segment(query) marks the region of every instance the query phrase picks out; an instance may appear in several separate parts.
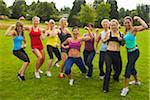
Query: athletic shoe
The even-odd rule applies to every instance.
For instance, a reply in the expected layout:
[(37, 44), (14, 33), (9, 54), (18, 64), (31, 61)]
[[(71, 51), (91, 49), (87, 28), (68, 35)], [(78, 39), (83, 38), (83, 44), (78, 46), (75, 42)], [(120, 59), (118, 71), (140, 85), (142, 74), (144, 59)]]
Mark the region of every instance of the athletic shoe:
[(39, 72), (35, 72), (35, 77), (39, 79), (40, 77), (40, 76)]
[(141, 82), (139, 81), (132, 81), (128, 83), (131, 85), (141, 85)]
[(129, 89), (127, 88), (123, 88), (120, 95), (122, 96), (126, 96), (128, 93)]
[(69, 85), (71, 85), (71, 87), (74, 83), (74, 79), (70, 79), (69, 81)]
[(44, 72), (40, 69), (37, 71), (42, 74)]
[(60, 67), (58, 63), (57, 63), (53, 66)]
[(52, 77), (52, 75), (50, 71), (47, 71), (46, 74), (48, 77)]
[(64, 73), (60, 73), (59, 76), (59, 78), (64, 78), (64, 76), (65, 78)]
[(99, 77), (101, 78), (99, 79), (103, 80), (105, 76), (105, 75)]
[(107, 90), (103, 90), (104, 93), (107, 93), (109, 91)]
[(20, 76), (20, 74), (18, 74), (18, 79), (22, 81), (26, 80), (25, 79), (25, 77), (24, 76)]

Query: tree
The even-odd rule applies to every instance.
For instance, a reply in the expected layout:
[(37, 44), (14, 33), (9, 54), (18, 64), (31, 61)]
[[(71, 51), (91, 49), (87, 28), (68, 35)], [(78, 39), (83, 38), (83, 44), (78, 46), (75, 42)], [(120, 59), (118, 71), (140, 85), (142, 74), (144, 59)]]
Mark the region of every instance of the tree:
[(25, 0), (15, 0), (14, 4), (13, 2), (12, 13), (12, 18), (18, 19), (19, 17), (24, 16), (26, 15), (27, 7)]
[(8, 8), (7, 7), (7, 6), (3, 0), (0, 0), (0, 15), (10, 16), (10, 13)]
[(111, 9), (110, 14), (110, 18), (113, 19), (118, 19), (118, 12), (117, 8), (118, 10), (117, 1), (115, 0), (107, 0), (107, 4), (108, 3), (111, 5), (110, 8)]
[(81, 5), (85, 5), (86, 1), (85, 3), (85, 0), (75, 0), (73, 3), (73, 7), (72, 8), (68, 19), (69, 25), (69, 26), (73, 26), (77, 25), (80, 26), (81, 24), (79, 19), (78, 18), (81, 7)]
[(120, 8), (119, 13), (119, 22), (122, 26), (123, 24), (123, 20), (126, 15), (126, 12), (124, 8)]
[(93, 5), (94, 8), (96, 9), (102, 1), (103, 2), (105, 1), (103, 0), (94, 0)]
[(36, 7), (35, 14), (40, 17), (42, 21), (46, 21), (50, 19), (51, 18), (56, 19), (56, 17), (57, 17), (59, 13), (55, 6), (55, 3), (51, 2), (52, 3), (45, 2), (42, 2), (38, 3)]
[(68, 7), (64, 6), (64, 8), (61, 8), (60, 11), (61, 14), (70, 14), (71, 9)]
[(85, 25), (89, 23), (94, 23), (96, 19), (94, 18), (96, 18), (96, 14), (94, 9), (92, 8), (94, 7), (90, 7), (92, 6), (85, 4), (87, 5), (81, 5), (81, 9), (79, 15), (80, 22), (84, 25)]
[(110, 15), (109, 12), (110, 14), (110, 4), (102, 2), (97, 8), (96, 11), (97, 16), (96, 19), (97, 19), (95, 23), (96, 28), (97, 27), (101, 27), (101, 26), (100, 22), (104, 19), (109, 19)]

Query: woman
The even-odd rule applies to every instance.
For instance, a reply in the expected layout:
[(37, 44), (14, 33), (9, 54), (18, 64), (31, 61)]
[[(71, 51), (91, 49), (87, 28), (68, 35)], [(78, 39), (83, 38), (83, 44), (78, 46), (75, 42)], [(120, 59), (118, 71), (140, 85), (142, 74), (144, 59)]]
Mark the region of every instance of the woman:
[[(147, 25), (140, 17), (136, 16), (134, 17), (134, 21), (135, 20), (139, 21), (141, 25), (139, 26), (133, 26), (133, 21), (131, 17), (128, 16), (124, 18), (125, 33), (124, 40), (126, 45), (127, 51), (128, 61), (126, 66), (125, 75), (124, 74), (125, 78), (125, 85), (123, 89), (122, 88), (121, 96), (126, 96), (129, 90), (128, 88), (128, 84), (130, 84), (140, 85), (142, 83), (138, 80), (137, 76), (137, 72), (135, 66), (136, 62), (139, 57), (140, 53), (139, 54), (139, 50), (136, 43), (136, 38), (137, 32), (141, 31), (149, 27)], [(129, 83), (129, 80), (131, 75), (135, 76), (134, 77), (135, 81), (132, 81)]]
[[(65, 75), (66, 73), (69, 79), (69, 84), (72, 85), (74, 84), (74, 80), (71, 74), (71, 68), (74, 63), (77, 65), (83, 74), (86, 74), (86, 69), (81, 57), (80, 53), (81, 43), (82, 41), (86, 41), (91, 39), (93, 37), (86, 37), (80, 38), (79, 36), (80, 32), (79, 34), (79, 29), (78, 27), (74, 27), (72, 30), (73, 34), (73, 37), (72, 38), (68, 38), (62, 45), (63, 48), (69, 48), (68, 55), (68, 57), (65, 64)], [(87, 26), (86, 28), (89, 32), (89, 36), (93, 36), (92, 35), (89, 28)], [(67, 44), (69, 45), (64, 45)]]
[(51, 65), (52, 67), (53, 59), (54, 59), (53, 54), (54, 53), (57, 58), (57, 61), (54, 63), (58, 63), (61, 59), (61, 55), (58, 48), (58, 33), (60, 33), (60, 31), (59, 30), (55, 28), (55, 21), (51, 19), (48, 24), (48, 28), (43, 36), (45, 36), (42, 38), (46, 38), (44, 37), (48, 36), (47, 47), (47, 51), (50, 58), (49, 62), (48, 63), (48, 71), (46, 73), (47, 76), (50, 77), (52, 76), (50, 70)]
[(37, 58), (36, 64), (35, 67), (36, 65), (35, 72), (35, 76), (36, 78), (40, 78), (40, 74), (38, 73), (42, 73), (44, 72), (40, 70), (40, 66), (41, 67), (43, 63), (45, 58), (45, 54), (43, 49), (43, 45), (41, 39), (40, 38), (42, 30), (43, 29), (40, 29), (38, 25), (40, 21), (40, 18), (36, 16), (32, 18), (33, 23), (33, 27), (24, 27), (26, 31), (27, 29), (29, 32), (30, 37), (31, 41), (31, 47), (33, 52)]
[(111, 31), (107, 33), (104, 39), (104, 42), (108, 42), (108, 45), (105, 58), (106, 64), (106, 71), (104, 79), (103, 90), (104, 92), (108, 92), (109, 90), (109, 85), (110, 77), (112, 69), (111, 67), (113, 67), (110, 65), (113, 65), (114, 72), (113, 79), (118, 82), (119, 80), (119, 75), (121, 74), (122, 66), (122, 62), (120, 52), (120, 48), (121, 44), (122, 36), (118, 29), (119, 29), (119, 24), (117, 20), (116, 19), (112, 19), (110, 23)]
[[(95, 50), (94, 45), (95, 39), (94, 34), (93, 34), (87, 33), (89, 34), (84, 34), (85, 39), (87, 37), (93, 37), (89, 40), (85, 41), (85, 46), (83, 54), (84, 58), (85, 65), (89, 66), (88, 67), (88, 72), (86, 78), (92, 77), (93, 70), (93, 66), (92, 62), (94, 58), (95, 54)], [(90, 29), (90, 32), (94, 31), (93, 30), (94, 25), (91, 23), (86, 26)], [(92, 36), (89, 36), (90, 35)]]
[[(12, 36), (13, 38), (13, 45), (14, 43), (13, 51), (13, 55), (20, 59), (20, 60), (24, 61), (24, 62), (21, 69), (19, 70), (18, 75), (18, 79), (21, 80), (25, 80), (25, 76), (24, 78), (25, 72), (30, 62), (29, 58), (25, 51), (24, 50), (26, 47), (26, 39), (24, 35), (23, 26), (23, 24), (22, 23), (18, 21), (17, 23), (16, 21), (16, 25), (13, 25), (8, 28), (5, 34), (7, 36)], [(22, 41), (24, 41), (24, 44), (22, 44)]]
[[(61, 32), (59, 33), (61, 34), (58, 34), (61, 44), (70, 37), (71, 37), (71, 35), (69, 29), (67, 27), (67, 19), (65, 18), (61, 18), (59, 22), (60, 26), (60, 28), (59, 28)], [(61, 65), (59, 77), (62, 78), (64, 78), (64, 73), (63, 75), (64, 69), (64, 65), (66, 61), (68, 53), (68, 48), (65, 48), (61, 47), (61, 51), (62, 61), (62, 65)]]
[(103, 67), (105, 60), (105, 56), (107, 48), (107, 43), (108, 42), (104, 43), (104, 39), (106, 34), (107, 33), (111, 30), (109, 30), (110, 24), (109, 26), (110, 23), (108, 19), (103, 19), (101, 23), (102, 27), (103, 27), (104, 31), (101, 32), (99, 36), (98, 33), (98, 29), (97, 31), (97, 35), (96, 33), (97, 38), (96, 42), (97, 40), (96, 45), (96, 50), (98, 53), (98, 45), (100, 40), (102, 40), (101, 49), (100, 47), (99, 61), (99, 66), (100, 74), (99, 72), (100, 79), (104, 79), (105, 74), (104, 71)]

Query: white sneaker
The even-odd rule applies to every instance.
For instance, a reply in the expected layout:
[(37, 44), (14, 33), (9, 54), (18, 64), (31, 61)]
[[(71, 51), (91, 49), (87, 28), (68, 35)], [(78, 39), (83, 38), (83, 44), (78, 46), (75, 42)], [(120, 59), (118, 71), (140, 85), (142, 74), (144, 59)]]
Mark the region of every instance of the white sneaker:
[(35, 72), (35, 77), (39, 79), (40, 77), (40, 76), (39, 72)]
[(128, 88), (123, 88), (120, 95), (122, 96), (126, 96), (129, 90)]
[(131, 85), (141, 85), (141, 82), (139, 81), (132, 81), (128, 83)]
[(53, 66), (59, 67), (61, 66), (57, 63)]
[(52, 77), (52, 75), (50, 71), (47, 71), (46, 74), (48, 77)]
[(74, 83), (74, 79), (70, 79), (69, 81), (69, 85), (71, 85), (71, 87)]
[(86, 76), (87, 80), (89, 77), (90, 76)]
[(37, 71), (42, 74), (44, 72), (40, 69)]
[(103, 80), (105, 76), (105, 75), (99, 77), (101, 78), (99, 79)]

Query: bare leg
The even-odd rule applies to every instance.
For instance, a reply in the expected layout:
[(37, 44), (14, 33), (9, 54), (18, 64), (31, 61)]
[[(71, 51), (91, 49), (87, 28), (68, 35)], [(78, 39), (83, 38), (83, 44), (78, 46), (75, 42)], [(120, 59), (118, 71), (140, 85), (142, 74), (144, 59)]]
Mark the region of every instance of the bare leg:
[(26, 70), (29, 64), (29, 62), (24, 62), (21, 69), (19, 71), (20, 75), (23, 76), (24, 76)]

